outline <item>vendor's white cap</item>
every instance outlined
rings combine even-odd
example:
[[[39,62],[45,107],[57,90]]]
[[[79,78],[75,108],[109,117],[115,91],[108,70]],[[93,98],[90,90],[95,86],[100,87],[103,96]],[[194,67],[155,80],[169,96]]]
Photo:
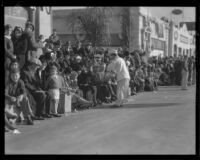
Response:
[[[109,55],[118,55],[118,50],[114,49],[110,49],[109,51]]]
[[[79,56],[78,56],[75,58],[81,60],[83,58]]]

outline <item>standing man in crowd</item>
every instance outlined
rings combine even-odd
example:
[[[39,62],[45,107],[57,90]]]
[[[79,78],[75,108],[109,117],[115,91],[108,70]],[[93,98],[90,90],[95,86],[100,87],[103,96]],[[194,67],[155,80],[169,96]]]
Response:
[[[31,58],[35,58],[38,57],[37,54],[37,50],[38,48],[42,48],[43,46],[35,41],[34,35],[33,33],[34,29],[34,25],[29,21],[28,21],[25,26],[25,32],[24,30],[22,37],[23,35],[23,37],[27,42],[27,48],[25,54],[25,63],[26,65]]]
[[[129,95],[129,85],[130,77],[128,69],[124,60],[124,59],[118,56],[118,51],[116,50],[111,50],[110,53],[110,57],[112,62],[108,65],[107,70],[109,72],[114,72],[117,76],[117,99],[114,105],[116,107],[122,106],[123,104],[124,103],[128,101],[127,99]]]
[[[181,84],[182,90],[187,90],[188,76],[188,58],[185,54],[183,61],[182,62],[182,72],[181,70],[182,77]]]
[[[56,29],[53,29],[53,34],[49,37],[50,43],[53,43],[53,45],[56,52],[58,49],[58,47],[59,49],[61,44],[59,36],[58,37]]]

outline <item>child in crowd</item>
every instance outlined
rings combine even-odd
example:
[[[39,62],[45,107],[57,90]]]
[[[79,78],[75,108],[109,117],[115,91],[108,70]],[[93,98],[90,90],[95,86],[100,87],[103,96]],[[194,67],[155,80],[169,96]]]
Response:
[[[45,89],[48,93],[50,96],[50,110],[53,116],[56,117],[60,117],[62,116],[57,113],[57,112],[60,96],[60,89],[62,86],[61,82],[61,78],[58,74],[57,67],[53,65],[53,66],[50,67],[49,72],[49,76],[47,80]]]

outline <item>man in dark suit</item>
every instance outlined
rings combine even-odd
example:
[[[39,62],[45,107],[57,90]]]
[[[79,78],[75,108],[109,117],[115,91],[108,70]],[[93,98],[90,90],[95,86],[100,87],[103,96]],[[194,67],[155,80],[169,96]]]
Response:
[[[25,53],[25,64],[27,64],[29,60],[30,59],[36,57],[37,57],[37,49],[39,48],[43,48],[43,44],[42,46],[41,44],[36,42],[34,36],[33,32],[34,30],[34,25],[30,22],[28,21],[25,26],[25,30],[22,35],[23,39],[27,41],[27,49]]]
[[[34,98],[33,99],[36,103],[36,111],[35,113],[36,119],[40,120],[44,120],[43,114],[44,116],[45,103],[46,95],[45,91],[41,89],[40,82],[37,77],[36,74],[36,72],[39,66],[41,66],[41,63],[39,59],[33,58],[29,61],[28,65],[24,68],[23,68],[21,76],[23,81],[24,81],[26,89],[27,89],[27,95],[31,94],[30,95]]]
[[[84,57],[85,55],[85,49],[83,47],[81,42],[78,42],[76,47],[74,48],[73,49],[75,54],[80,55],[78,56]]]

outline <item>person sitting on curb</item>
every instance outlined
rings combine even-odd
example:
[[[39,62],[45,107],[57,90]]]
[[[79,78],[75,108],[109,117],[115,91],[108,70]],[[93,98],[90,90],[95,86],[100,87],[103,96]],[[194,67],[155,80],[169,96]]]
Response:
[[[21,74],[22,79],[24,82],[26,88],[26,92],[31,104],[32,110],[34,110],[35,118],[35,120],[44,120],[45,111],[45,107],[46,93],[40,86],[40,82],[37,77],[36,74],[37,69],[42,65],[39,59],[34,58],[33,57],[22,71]]]
[[[26,95],[26,92],[24,83],[20,78],[20,70],[17,68],[10,70],[10,78],[5,90],[6,106],[7,104],[10,109],[13,108],[14,113],[16,113],[17,117],[16,122],[20,122],[21,120],[20,116],[21,112],[22,112],[25,119],[27,125],[32,125],[34,124],[32,118],[30,117],[34,117],[34,116],[30,107],[28,99]]]

